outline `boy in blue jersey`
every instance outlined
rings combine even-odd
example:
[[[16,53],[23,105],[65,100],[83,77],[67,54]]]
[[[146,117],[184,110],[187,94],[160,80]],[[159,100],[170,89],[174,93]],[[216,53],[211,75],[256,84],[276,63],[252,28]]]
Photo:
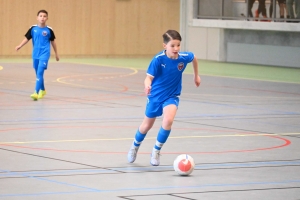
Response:
[[[138,150],[147,133],[152,127],[157,117],[163,115],[162,125],[158,133],[156,142],[153,148],[150,161],[150,165],[157,166],[160,164],[160,151],[163,145],[169,137],[171,131],[171,127],[175,117],[179,103],[179,97],[181,93],[182,85],[182,74],[188,63],[192,62],[194,71],[194,81],[197,88],[200,84],[201,80],[198,74],[198,63],[196,58],[192,52],[180,52],[181,36],[176,30],[169,30],[163,34],[163,44],[164,50],[156,55],[152,60],[148,68],[146,77],[144,83],[144,90],[148,100],[146,105],[145,116],[142,123],[139,127],[137,131],[133,142],[127,156],[128,162],[133,163],[136,158]]]
[[[47,26],[46,22],[48,19],[48,14],[46,10],[40,10],[37,15],[38,24],[32,26],[25,35],[25,37],[21,43],[15,49],[17,51],[27,43],[32,38],[33,49],[32,51],[33,65],[36,75],[36,83],[35,92],[31,96],[32,100],[37,100],[43,97],[46,93],[44,82],[44,72],[47,68],[51,49],[50,42],[54,50],[56,59],[59,62],[59,57],[57,53],[57,49],[55,41],[55,36],[52,28]]]

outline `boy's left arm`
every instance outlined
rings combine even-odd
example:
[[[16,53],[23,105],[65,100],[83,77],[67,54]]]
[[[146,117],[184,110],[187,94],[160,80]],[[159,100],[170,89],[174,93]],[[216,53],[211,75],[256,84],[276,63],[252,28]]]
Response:
[[[51,41],[51,44],[53,48],[55,53],[56,61],[59,61],[59,57],[57,52],[57,48],[56,43],[53,39],[53,41]]]
[[[198,62],[196,56],[194,56],[194,58],[192,62],[194,71],[194,80],[196,87],[199,87],[201,82],[201,79],[198,73]]]

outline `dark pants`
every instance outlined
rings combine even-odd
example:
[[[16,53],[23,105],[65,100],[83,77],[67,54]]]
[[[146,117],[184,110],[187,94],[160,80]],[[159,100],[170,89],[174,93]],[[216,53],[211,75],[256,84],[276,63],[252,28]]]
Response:
[[[258,10],[258,14],[262,13],[263,16],[266,16],[266,9],[265,0],[258,0],[259,2]]]
[[[266,11],[265,0],[258,0],[259,4],[258,9],[258,14],[262,13],[263,16],[266,16]],[[253,17],[253,15],[252,11],[253,5],[255,1],[256,0],[248,0],[248,13],[249,17]]]
[[[248,0],[248,13],[249,17],[253,17],[252,8],[255,1],[256,0]]]

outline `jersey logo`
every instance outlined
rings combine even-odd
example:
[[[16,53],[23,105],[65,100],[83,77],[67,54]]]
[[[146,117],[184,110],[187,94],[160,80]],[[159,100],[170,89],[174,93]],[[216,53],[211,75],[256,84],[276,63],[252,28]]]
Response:
[[[165,69],[166,65],[167,64],[161,64],[161,67],[162,65]]]
[[[184,63],[182,62],[180,62],[177,67],[180,72],[184,67]]]
[[[43,31],[42,34],[43,36],[47,36],[48,32],[47,34],[47,31]]]

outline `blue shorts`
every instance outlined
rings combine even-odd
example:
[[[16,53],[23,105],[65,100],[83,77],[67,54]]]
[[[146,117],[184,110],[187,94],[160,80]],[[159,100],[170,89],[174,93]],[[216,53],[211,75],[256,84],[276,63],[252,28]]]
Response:
[[[46,71],[48,64],[48,60],[33,59],[33,66],[36,71],[37,71],[38,68],[41,67],[45,69]]]
[[[147,103],[146,107],[145,114],[148,118],[154,118],[162,115],[163,113],[163,108],[166,106],[173,104],[178,108],[179,102],[179,97],[171,97],[162,102],[153,102],[147,98]]]

